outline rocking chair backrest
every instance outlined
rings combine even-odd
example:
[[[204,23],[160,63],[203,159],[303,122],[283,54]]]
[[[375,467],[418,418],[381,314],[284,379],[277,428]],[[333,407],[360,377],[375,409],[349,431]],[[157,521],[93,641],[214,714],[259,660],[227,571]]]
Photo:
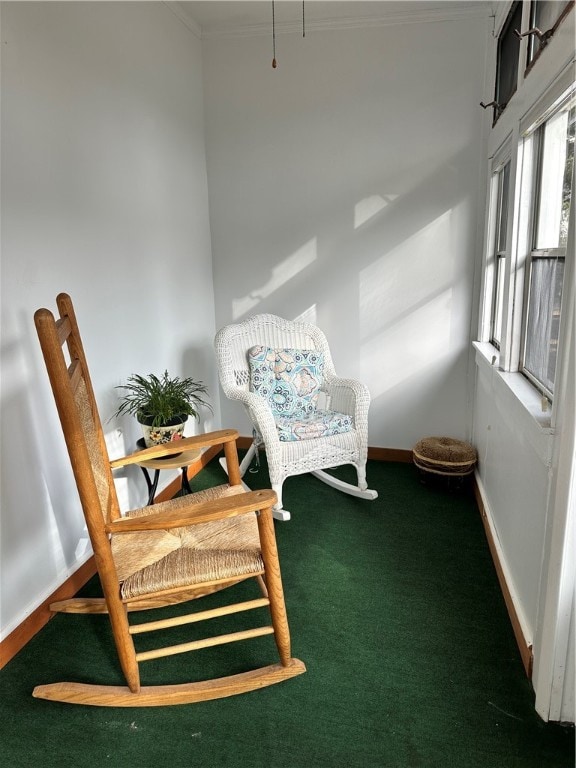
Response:
[[[239,387],[247,391],[249,387],[250,378],[247,351],[258,344],[276,349],[314,349],[322,352],[324,357],[324,376],[330,376],[335,374],[328,343],[324,334],[319,328],[309,323],[287,320],[271,314],[259,314],[239,323],[226,326],[216,336],[215,345],[221,383],[225,394],[229,396],[228,388]]]
[[[60,316],[57,321],[48,309],[39,309],[35,315],[35,322],[79,493],[82,506],[92,540],[105,536],[104,524],[121,517],[102,428],[72,303],[69,295],[61,294],[56,298]],[[67,348],[69,363],[66,359],[64,343]]]

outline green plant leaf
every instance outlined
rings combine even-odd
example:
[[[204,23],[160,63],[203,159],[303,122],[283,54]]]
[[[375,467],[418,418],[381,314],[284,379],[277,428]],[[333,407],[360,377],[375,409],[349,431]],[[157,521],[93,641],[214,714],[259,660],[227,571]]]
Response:
[[[136,373],[128,377],[127,383],[116,388],[124,390],[124,394],[121,398],[119,406],[113,416],[128,414],[133,415],[140,419],[152,420],[151,425],[155,427],[160,426],[177,417],[190,417],[199,418],[198,408],[205,407],[212,411],[212,406],[207,400],[207,389],[203,383],[190,377],[183,379],[169,376],[167,370],[159,377],[151,372],[146,377]]]

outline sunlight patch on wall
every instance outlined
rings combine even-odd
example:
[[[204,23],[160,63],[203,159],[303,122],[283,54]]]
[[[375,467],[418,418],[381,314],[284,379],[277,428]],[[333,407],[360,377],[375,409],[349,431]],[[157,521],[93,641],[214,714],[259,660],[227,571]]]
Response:
[[[107,450],[111,460],[117,459],[127,455],[124,435],[122,430],[118,428],[115,428],[105,432],[104,437]]]
[[[261,302],[315,261],[317,257],[317,238],[314,237],[274,268],[268,281],[260,287],[253,290],[245,297],[233,300],[232,307],[233,319],[236,320],[252,310]]]
[[[75,560],[86,559],[87,556],[91,554],[92,548],[90,540],[87,534],[86,536],[80,538],[77,544],[74,555]]]
[[[116,491],[119,507],[122,513],[124,513],[130,509],[131,505],[128,479],[126,475],[119,474],[117,469],[114,474],[114,483]],[[120,473],[124,472],[126,470],[120,470]],[[142,483],[145,481],[142,477]]]
[[[104,437],[108,453],[111,460],[117,459],[127,455],[132,452],[126,445],[126,438],[122,429],[116,428],[105,433]],[[125,468],[114,469],[113,476],[120,510],[124,512],[130,509],[129,486]],[[136,446],[131,449],[135,450]]]
[[[450,225],[450,212],[446,212],[361,271],[359,283],[360,331],[362,341],[369,338],[419,306],[428,302],[431,297],[451,285],[453,268]]]
[[[357,229],[367,222],[381,211],[391,202],[395,200],[398,196],[397,194],[389,194],[384,196],[378,195],[371,195],[358,202],[355,206],[354,213],[354,228]]]
[[[426,303],[404,316],[398,322],[362,344],[360,379],[369,383],[371,394],[374,399],[402,383],[414,377],[422,377],[430,366],[436,366],[441,359],[450,356],[450,336],[452,289],[448,289]]]
[[[451,212],[447,211],[360,272],[359,282],[360,328],[362,342],[361,375],[369,384],[374,397],[410,377],[417,375],[441,357],[450,354],[450,341],[453,307],[452,303],[454,260],[451,232]]]
[[[297,322],[304,322],[312,324],[317,326],[317,305],[313,304],[308,308],[301,313],[293,319]]]

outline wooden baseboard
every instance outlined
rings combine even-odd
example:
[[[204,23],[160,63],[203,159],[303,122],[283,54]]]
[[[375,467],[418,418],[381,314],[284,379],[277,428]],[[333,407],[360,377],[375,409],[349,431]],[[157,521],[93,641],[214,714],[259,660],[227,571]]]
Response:
[[[74,597],[77,593],[97,571],[93,556],[81,566],[36,609],[11,633],[0,644],[0,669],[10,661],[54,615],[49,608],[52,603]],[[206,450],[197,461],[190,465],[187,471],[189,480],[200,472],[222,449],[218,446],[214,446]],[[181,478],[179,477],[173,481],[156,496],[155,502],[165,501],[173,497],[181,489]]]
[[[368,447],[368,459],[379,461],[410,463],[413,461],[412,454],[412,450],[383,448],[377,447]],[[252,444],[252,438],[244,436],[238,438],[237,443],[239,449],[247,450]]]
[[[368,449],[368,459],[378,461],[391,462],[412,463],[413,459],[411,450],[382,448],[376,447],[369,448]]]
[[[522,661],[528,679],[532,679],[533,665],[533,648],[524,635],[514,602],[508,586],[497,548],[489,522],[483,499],[475,475],[474,477],[473,487],[475,497],[480,513],[488,543],[500,585]]]

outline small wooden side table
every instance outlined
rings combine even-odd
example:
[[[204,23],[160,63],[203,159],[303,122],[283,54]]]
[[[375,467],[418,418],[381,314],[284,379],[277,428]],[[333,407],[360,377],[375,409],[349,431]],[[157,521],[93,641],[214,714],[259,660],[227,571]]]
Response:
[[[162,470],[169,470],[180,469],[182,473],[182,494],[193,493],[188,480],[187,471],[188,467],[200,457],[202,451],[198,449],[185,451],[161,458],[145,460],[136,463],[141,468],[145,478],[149,494],[147,505],[153,504],[158,484],[160,472]],[[137,440],[137,446],[139,450],[145,449],[144,439]],[[154,470],[154,475],[151,481],[149,470]]]

